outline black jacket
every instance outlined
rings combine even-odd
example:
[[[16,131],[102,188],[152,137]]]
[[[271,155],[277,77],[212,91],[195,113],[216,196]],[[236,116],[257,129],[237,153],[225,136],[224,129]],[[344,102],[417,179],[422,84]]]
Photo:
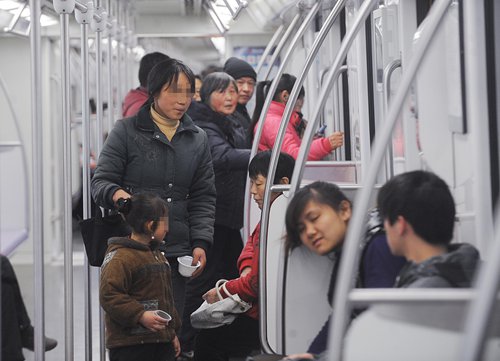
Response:
[[[251,119],[246,108],[246,106],[238,103],[236,109],[234,113],[228,116],[233,124],[235,135],[235,144],[236,148],[246,148],[250,149],[252,145],[252,134],[248,133],[250,132]]]
[[[238,142],[239,136],[234,130],[233,124],[228,118],[213,111],[208,105],[200,103],[193,103],[188,111],[195,123],[207,132],[215,173],[215,181],[217,193],[215,223],[224,226],[234,229],[238,229],[242,227],[243,221],[243,208],[246,179],[246,174],[250,156],[250,149],[238,149]]]
[[[402,269],[396,281],[395,287],[404,288],[425,288],[470,287],[477,267],[480,260],[478,250],[471,245],[466,243],[460,244],[452,244],[448,246],[448,252],[439,256],[433,257],[418,264],[410,262]]]
[[[193,247],[201,247],[207,250],[213,242],[213,228],[215,213],[215,201],[216,197],[213,168],[207,134],[195,125],[189,116],[184,115],[176,132],[170,142],[151,119],[149,105],[145,105],[140,109],[139,113],[135,116],[118,121],[109,135],[100,154],[96,170],[91,183],[93,197],[98,204],[106,208],[113,209],[112,195],[121,188],[132,194],[141,191],[153,191],[166,200],[169,207],[169,231],[165,239],[165,248],[167,257],[190,254]]]

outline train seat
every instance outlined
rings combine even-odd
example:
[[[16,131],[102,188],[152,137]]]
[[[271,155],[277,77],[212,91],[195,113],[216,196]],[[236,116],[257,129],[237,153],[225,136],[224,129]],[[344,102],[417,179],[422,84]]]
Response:
[[[388,361],[397,360],[414,361],[429,360],[450,361],[460,359],[460,350],[464,341],[463,332],[464,319],[468,306],[468,302],[445,302],[436,300],[428,302],[383,303],[375,305],[353,320],[347,333],[345,341],[344,360],[349,361],[374,361],[381,360]],[[482,361],[500,360],[500,313],[496,312],[491,323],[491,328]]]

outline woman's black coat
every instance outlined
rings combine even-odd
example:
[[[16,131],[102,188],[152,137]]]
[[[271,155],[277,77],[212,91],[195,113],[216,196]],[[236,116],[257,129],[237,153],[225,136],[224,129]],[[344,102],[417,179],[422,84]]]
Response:
[[[97,204],[110,209],[115,208],[111,197],[120,188],[132,194],[142,191],[151,191],[160,195],[169,205],[169,230],[165,239],[165,248],[167,257],[190,254],[193,247],[200,247],[207,250],[213,242],[213,229],[215,214],[215,204],[216,194],[214,182],[214,172],[210,152],[210,147],[206,133],[194,124],[188,115],[184,115],[176,132],[170,142],[151,119],[149,105],[144,105],[136,116],[120,120],[115,125],[104,145],[91,184],[93,197]]]
[[[215,223],[233,229],[238,229],[242,227],[243,223],[243,208],[247,171],[250,155],[250,149],[237,149],[242,143],[238,137],[239,133],[235,132],[233,124],[228,118],[214,111],[206,104],[193,102],[189,108],[188,113],[194,121],[196,125],[204,129],[208,136],[215,174],[215,182],[217,193]]]

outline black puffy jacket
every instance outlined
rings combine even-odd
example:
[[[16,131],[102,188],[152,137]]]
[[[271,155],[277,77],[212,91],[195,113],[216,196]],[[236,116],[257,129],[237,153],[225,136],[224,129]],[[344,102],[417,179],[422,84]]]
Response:
[[[179,127],[170,142],[151,119],[149,105],[144,105],[136,116],[120,120],[115,125],[103,147],[91,185],[93,197],[97,204],[110,209],[114,207],[112,196],[120,188],[132,194],[141,191],[153,191],[166,200],[169,207],[169,231],[165,239],[165,249],[167,257],[190,254],[193,247],[209,248],[213,241],[213,229],[215,214],[215,202],[216,196],[213,168],[207,134],[194,124],[190,117],[185,114],[182,118]]]
[[[250,155],[250,149],[237,149],[241,144],[238,139],[239,134],[235,132],[233,124],[228,118],[212,110],[208,105],[200,103],[193,103],[188,111],[196,125],[204,129],[208,136],[215,174],[215,181],[217,193],[215,223],[233,229],[238,229],[242,227],[243,223],[243,208],[246,180],[246,176]]]

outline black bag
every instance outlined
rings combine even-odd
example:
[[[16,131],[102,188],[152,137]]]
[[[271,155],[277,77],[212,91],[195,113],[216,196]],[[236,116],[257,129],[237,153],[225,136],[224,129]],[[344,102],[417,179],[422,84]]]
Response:
[[[94,217],[80,221],[80,228],[89,264],[93,266],[100,267],[104,259],[107,247],[108,239],[112,237],[127,236],[131,234],[130,228],[123,218],[121,214],[116,214],[103,216],[100,207],[96,207]]]

